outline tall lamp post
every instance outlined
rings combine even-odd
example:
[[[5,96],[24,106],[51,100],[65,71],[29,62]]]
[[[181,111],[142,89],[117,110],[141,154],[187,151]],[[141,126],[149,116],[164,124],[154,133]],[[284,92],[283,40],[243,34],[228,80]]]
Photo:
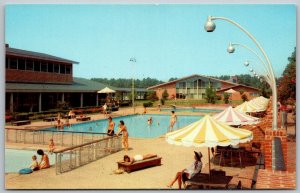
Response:
[[[132,77],[132,101],[133,113],[135,113],[135,109],[134,98],[134,77]],[[134,62],[135,64],[136,60],[135,58],[134,58],[130,58],[130,62]]]
[[[269,73],[266,75],[270,77],[272,93],[272,107],[273,113],[272,128],[273,130],[277,130],[278,126],[277,125],[277,111],[278,113],[277,106],[277,93],[276,82],[273,70],[272,65],[265,51],[260,44],[254,37],[251,33],[250,33],[244,28],[240,25],[234,21],[224,17],[216,17],[208,16],[207,22],[206,22],[205,26],[205,30],[208,32],[212,32],[215,30],[216,26],[213,20],[223,20],[228,22],[234,25],[244,32],[256,45],[262,53],[264,57],[266,62],[261,63],[265,66],[268,72]]]
[[[273,110],[272,119],[272,130],[276,130],[278,129],[277,122],[277,117],[278,113],[277,106],[277,93],[276,82],[274,74],[272,65],[265,51],[260,44],[254,37],[253,35],[240,25],[234,21],[230,19],[223,17],[216,17],[208,16],[208,18],[206,22],[204,27],[207,32],[212,32],[215,30],[216,26],[213,20],[223,20],[228,22],[236,26],[237,27],[247,35],[256,45],[261,52],[264,57],[265,61],[261,60],[265,68],[267,73],[265,77],[268,77],[269,81],[268,82],[271,87],[272,93],[272,112]],[[280,150],[277,142],[278,140],[274,138],[272,144],[273,142],[272,149],[272,168],[276,170],[278,168],[285,170],[282,162],[277,165],[276,159],[277,160],[281,160],[282,154],[282,150]],[[235,49],[233,45],[231,44],[230,44],[227,50],[229,53],[233,53]],[[247,49],[249,47],[242,46]],[[254,53],[261,59],[255,52]],[[254,75],[257,76],[256,72]],[[278,154],[275,152],[278,151]],[[248,50],[252,51],[251,49]]]

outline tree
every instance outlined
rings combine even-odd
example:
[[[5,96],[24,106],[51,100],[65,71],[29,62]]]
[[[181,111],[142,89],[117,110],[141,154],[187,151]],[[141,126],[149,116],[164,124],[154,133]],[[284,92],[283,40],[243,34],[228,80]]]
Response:
[[[246,94],[242,94],[241,97],[243,101],[243,102],[248,101],[248,98]]]
[[[216,102],[217,98],[216,92],[215,89],[214,89],[210,86],[206,88],[206,94],[205,98],[208,103],[210,103],[214,104]]]
[[[159,99],[158,98],[155,91],[151,91],[147,93],[147,100],[155,101]]]
[[[229,94],[225,92],[223,94],[223,99],[225,104],[228,104],[229,102],[229,100],[230,94]]]
[[[179,78],[175,77],[171,77],[168,81],[170,82],[171,81],[177,80]]]
[[[169,96],[169,95],[166,89],[165,89],[163,93],[162,92],[162,97],[165,101]]]
[[[239,90],[240,95],[243,95],[245,91],[242,89]]]
[[[295,48],[293,53],[292,53],[291,57],[288,58],[289,63],[287,65],[283,73],[281,78],[279,79],[278,94],[279,101],[283,102],[288,100],[296,100],[296,48]]]
[[[264,82],[263,81],[259,87],[260,91],[260,94],[264,97],[269,98],[271,96],[272,92],[270,86],[269,87],[268,83]]]

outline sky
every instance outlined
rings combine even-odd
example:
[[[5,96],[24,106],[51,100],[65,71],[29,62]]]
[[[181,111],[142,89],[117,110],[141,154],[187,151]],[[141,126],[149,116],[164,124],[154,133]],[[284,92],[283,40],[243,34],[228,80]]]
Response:
[[[229,42],[242,44],[247,46],[263,57],[261,52],[250,38],[238,28],[230,23],[223,20],[215,20],[216,30],[212,33],[207,33],[204,29],[204,25],[209,15],[228,18],[238,23],[252,34],[262,46],[270,59],[276,77],[280,77],[288,62],[287,58],[291,55],[296,45],[296,7],[292,5],[211,5],[195,4],[135,5],[131,4],[123,5],[27,5],[6,5],[5,10],[5,41],[10,47],[44,53],[80,62],[74,65],[73,72],[74,77],[93,78],[154,78],[165,81],[172,77],[182,77],[197,74],[212,76],[247,74],[251,74],[248,68],[243,65],[245,60],[249,60],[252,67],[258,74],[264,75],[262,64],[256,56],[243,47],[237,46],[234,54],[228,54],[226,50]],[[131,62],[130,58],[135,58],[136,62]]]

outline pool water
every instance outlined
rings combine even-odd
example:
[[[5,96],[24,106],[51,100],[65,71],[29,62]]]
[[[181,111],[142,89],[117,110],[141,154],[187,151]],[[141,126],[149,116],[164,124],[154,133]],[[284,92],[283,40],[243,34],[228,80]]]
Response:
[[[169,129],[170,119],[170,115],[161,115],[147,114],[145,115],[132,115],[113,118],[113,120],[115,123],[115,129],[114,127],[115,134],[118,130],[118,125],[120,120],[123,120],[127,128],[129,133],[129,137],[144,138],[153,138],[158,137],[166,133]],[[75,124],[70,127],[64,127],[64,131],[90,132],[106,133],[107,131],[108,120],[101,120],[81,123],[79,124]],[[177,115],[177,121],[174,126],[174,130],[181,128],[201,119],[204,116],[189,116]],[[147,121],[149,117],[152,117],[153,122],[150,126]],[[51,128],[47,130],[56,130],[56,128]]]
[[[178,108],[172,109],[174,108],[170,108],[166,109],[161,109],[161,111],[165,112],[169,112],[173,111],[178,112],[195,112],[210,113],[218,113],[222,111],[223,110],[216,109],[212,109],[196,108]]]
[[[35,155],[37,156],[37,161],[40,162],[41,156],[36,153],[36,151],[30,150],[25,150],[9,149],[5,149],[5,173],[18,172],[19,172],[20,169],[27,168],[31,165],[32,161],[32,156]],[[49,154],[46,152],[45,152],[48,156],[49,157],[50,165],[56,164],[55,163],[55,154]]]

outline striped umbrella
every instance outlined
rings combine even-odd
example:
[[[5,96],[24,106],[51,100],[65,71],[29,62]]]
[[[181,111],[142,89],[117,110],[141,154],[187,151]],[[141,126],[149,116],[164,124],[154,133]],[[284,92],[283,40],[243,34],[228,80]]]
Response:
[[[258,119],[258,118],[250,116],[239,111],[235,109],[230,106],[223,111],[218,114],[217,114],[212,117],[218,121],[225,123],[229,125],[240,125],[255,124],[259,122]]]
[[[253,105],[253,104],[247,101],[245,101],[245,102],[240,105],[239,104],[236,108],[235,106],[235,109],[241,112],[247,113],[248,111],[248,113],[253,112],[260,112],[266,110],[262,108],[263,107]]]
[[[209,147],[222,146],[235,145],[246,142],[252,140],[253,136],[252,132],[244,129],[238,129],[217,121],[210,116],[206,114],[202,119],[187,126],[179,130],[174,131],[166,134],[166,141],[171,144],[187,146],[202,147],[208,147],[208,155],[210,161],[210,153]],[[209,172],[210,170],[210,162],[209,160]]]
[[[262,97],[264,96],[259,96],[261,97],[258,97],[249,101],[252,105],[262,109],[266,110],[266,109],[268,105],[269,99]]]

